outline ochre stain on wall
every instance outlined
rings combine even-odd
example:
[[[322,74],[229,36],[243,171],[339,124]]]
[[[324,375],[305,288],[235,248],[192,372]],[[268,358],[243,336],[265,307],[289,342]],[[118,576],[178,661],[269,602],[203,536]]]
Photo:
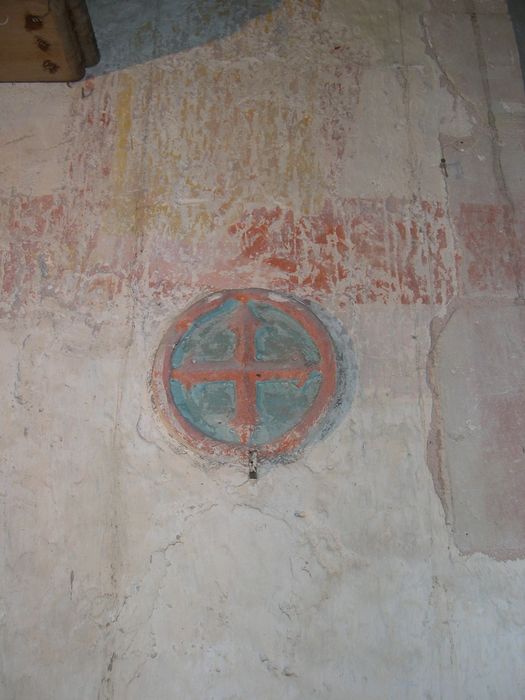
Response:
[[[130,136],[132,120],[131,113],[133,94],[133,78],[127,74],[123,74],[120,79],[119,90],[116,106],[116,114],[117,130],[114,161],[115,163],[115,171],[114,176],[117,193],[121,190],[125,182],[126,176],[129,150],[131,146],[130,141]]]

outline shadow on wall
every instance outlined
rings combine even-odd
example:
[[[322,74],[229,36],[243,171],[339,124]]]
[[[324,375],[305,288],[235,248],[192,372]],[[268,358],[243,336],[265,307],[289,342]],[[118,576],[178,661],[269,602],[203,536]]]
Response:
[[[508,7],[515,34],[520,60],[522,75],[525,87],[525,0],[507,0]]]
[[[153,0],[149,2],[142,0],[86,0],[101,56],[99,64],[90,69],[90,75],[94,76],[139,64],[170,54],[190,49],[233,34],[247,21],[260,15],[268,13],[281,4],[281,0]]]

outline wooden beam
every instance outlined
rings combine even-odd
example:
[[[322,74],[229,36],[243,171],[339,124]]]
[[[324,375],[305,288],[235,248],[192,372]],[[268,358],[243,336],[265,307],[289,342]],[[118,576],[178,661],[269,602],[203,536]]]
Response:
[[[58,82],[79,80],[84,76],[86,67],[98,63],[99,55],[85,0],[0,0],[0,82],[31,82],[35,81]]]

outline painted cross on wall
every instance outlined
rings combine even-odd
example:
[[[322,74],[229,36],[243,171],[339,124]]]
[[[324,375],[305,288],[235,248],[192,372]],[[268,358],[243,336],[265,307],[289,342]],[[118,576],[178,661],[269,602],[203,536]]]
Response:
[[[337,379],[335,355],[331,339],[324,325],[308,307],[296,300],[259,289],[228,291],[212,295],[194,305],[173,323],[164,338],[157,354],[153,376],[153,387],[156,404],[170,432],[198,449],[217,454],[243,454],[255,448],[263,458],[289,452],[303,443],[314,426],[320,422],[333,402]]]

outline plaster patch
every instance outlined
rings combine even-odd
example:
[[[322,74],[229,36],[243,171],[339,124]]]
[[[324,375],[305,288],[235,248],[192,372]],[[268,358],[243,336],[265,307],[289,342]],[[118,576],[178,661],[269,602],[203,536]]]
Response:
[[[480,302],[464,301],[453,307],[447,318],[435,320],[432,325],[432,345],[429,357],[428,375],[434,401],[432,426],[429,437],[427,456],[437,492],[442,502],[457,546],[464,553],[482,552],[499,559],[524,558],[525,526],[525,446],[523,437],[525,433],[525,307],[521,304]]]

